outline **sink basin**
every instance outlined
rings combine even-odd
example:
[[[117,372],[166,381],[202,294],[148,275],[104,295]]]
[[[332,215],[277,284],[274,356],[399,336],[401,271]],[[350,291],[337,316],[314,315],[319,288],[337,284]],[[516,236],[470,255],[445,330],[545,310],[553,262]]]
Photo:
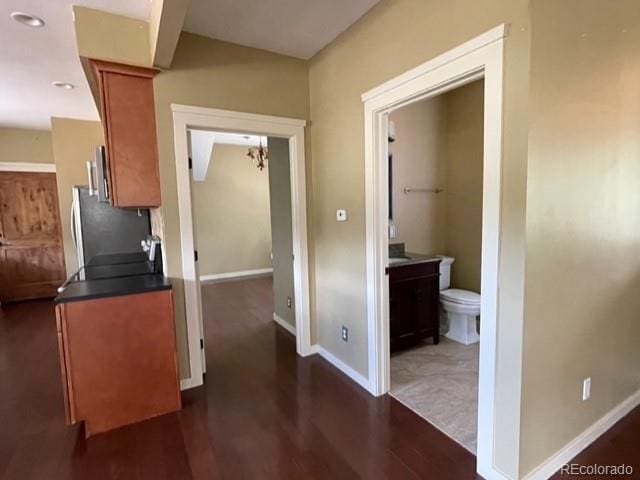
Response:
[[[405,262],[411,260],[411,259],[412,258],[404,256],[406,257],[390,257],[389,260],[389,264],[395,264]]]

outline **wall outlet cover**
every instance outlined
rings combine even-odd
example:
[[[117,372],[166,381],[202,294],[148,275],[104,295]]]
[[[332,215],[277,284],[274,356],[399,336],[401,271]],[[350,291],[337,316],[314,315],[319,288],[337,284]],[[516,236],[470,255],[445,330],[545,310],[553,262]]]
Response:
[[[292,307],[292,301],[291,297],[287,297],[287,307],[290,308]]]
[[[583,380],[582,400],[585,401],[589,399],[590,398],[591,390],[591,378],[589,377]]]
[[[347,210],[345,209],[338,209],[336,212],[336,217],[337,221],[342,222],[347,221]]]
[[[341,336],[343,341],[348,342],[348,329],[346,326],[342,326],[341,331]]]

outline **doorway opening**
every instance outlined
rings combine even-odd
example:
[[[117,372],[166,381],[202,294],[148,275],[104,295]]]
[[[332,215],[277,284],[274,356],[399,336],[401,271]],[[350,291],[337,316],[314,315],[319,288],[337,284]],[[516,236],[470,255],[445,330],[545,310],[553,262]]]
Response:
[[[220,134],[234,134],[258,141],[258,148],[266,136],[272,148],[272,155],[282,159],[277,164],[285,169],[277,177],[281,179],[287,168],[289,177],[290,231],[286,227],[278,228],[278,233],[290,239],[291,261],[280,263],[292,271],[293,295],[278,295],[278,303],[284,303],[286,309],[291,311],[294,327],[275,310],[273,318],[291,331],[295,331],[297,354],[305,357],[313,353],[310,341],[308,258],[307,248],[304,128],[306,122],[302,120],[172,104],[178,197],[181,237],[182,271],[184,289],[190,376],[181,381],[181,389],[202,385],[205,368],[204,347],[205,340],[202,313],[202,301],[198,255],[197,231],[194,227],[194,190],[191,179],[190,159],[190,132],[216,132]],[[267,272],[251,269],[228,272],[209,273],[205,280],[221,280],[230,275],[259,275]],[[243,157],[253,170],[260,173],[257,165],[250,157]],[[209,156],[210,168],[215,168],[215,152],[213,158]],[[287,297],[291,297],[291,307],[289,310]],[[281,208],[272,214],[286,210]],[[218,238],[225,238],[223,232]]]
[[[389,268],[390,394],[472,452],[476,453],[481,281],[484,81],[480,79],[436,96],[408,104],[389,113]]]
[[[188,129],[191,165],[191,187],[198,276],[201,284],[202,313],[203,321],[221,321],[221,316],[240,330],[247,333],[261,328],[271,319],[291,334],[296,335],[289,153],[289,143],[286,138],[268,137],[257,134]],[[207,328],[214,328],[214,324],[207,323]]]
[[[366,266],[368,342],[369,390],[374,396],[388,393],[391,387],[390,322],[390,281],[387,271],[390,267],[389,180],[389,117],[396,110],[416,102],[428,99],[479,80],[484,81],[483,124],[481,271],[480,329],[478,380],[477,445],[477,472],[488,479],[500,474],[494,463],[495,445],[501,438],[518,438],[520,419],[519,409],[496,409],[496,398],[517,400],[521,383],[521,370],[515,370],[508,383],[497,385],[496,374],[506,362],[519,361],[521,350],[521,338],[513,338],[515,332],[509,329],[508,322],[498,322],[498,291],[501,223],[502,155],[503,130],[502,117],[504,62],[504,48],[507,26],[502,24],[376,87],[362,95],[364,107],[366,213]],[[506,449],[517,457],[518,445],[512,441]],[[507,347],[506,340],[510,351],[498,361],[498,350]],[[439,286],[432,303],[439,303]],[[440,275],[438,271],[433,273],[439,282]]]

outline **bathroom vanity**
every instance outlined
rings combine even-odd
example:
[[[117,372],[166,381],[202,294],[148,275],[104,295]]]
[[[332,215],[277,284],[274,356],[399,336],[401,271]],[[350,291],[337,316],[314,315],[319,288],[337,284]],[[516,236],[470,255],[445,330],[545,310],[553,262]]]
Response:
[[[441,257],[412,254],[406,254],[402,251],[402,256],[391,258],[387,272],[389,276],[390,318],[390,348],[391,352],[415,345],[425,338],[432,337],[434,344],[439,344],[439,268]]]

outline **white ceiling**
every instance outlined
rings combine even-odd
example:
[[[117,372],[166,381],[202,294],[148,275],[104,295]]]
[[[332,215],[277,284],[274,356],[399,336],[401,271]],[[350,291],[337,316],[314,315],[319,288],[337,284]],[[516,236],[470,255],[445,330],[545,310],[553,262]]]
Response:
[[[0,8],[0,126],[49,129],[51,116],[66,117],[91,120],[98,120],[98,114],[77,54],[72,14],[72,4],[85,6],[148,21],[150,6],[150,0],[1,0]],[[12,20],[10,15],[15,10],[38,16],[47,23],[43,28],[29,28]],[[51,86],[52,81],[70,82],[77,87],[69,91]]]
[[[380,0],[191,0],[191,4],[185,20],[184,30],[217,39],[301,58],[308,59],[332,41]]]
[[[150,0],[1,0],[0,5],[0,126],[49,129],[51,116],[98,120],[98,114],[77,55],[72,15],[72,4],[85,6],[144,20],[149,18]],[[308,59],[330,42],[375,4],[379,0],[192,0],[184,30],[227,41]],[[30,28],[11,20],[10,13],[20,11],[41,17],[47,24],[41,28]],[[53,81],[73,83],[77,88],[70,91],[53,87]]]

